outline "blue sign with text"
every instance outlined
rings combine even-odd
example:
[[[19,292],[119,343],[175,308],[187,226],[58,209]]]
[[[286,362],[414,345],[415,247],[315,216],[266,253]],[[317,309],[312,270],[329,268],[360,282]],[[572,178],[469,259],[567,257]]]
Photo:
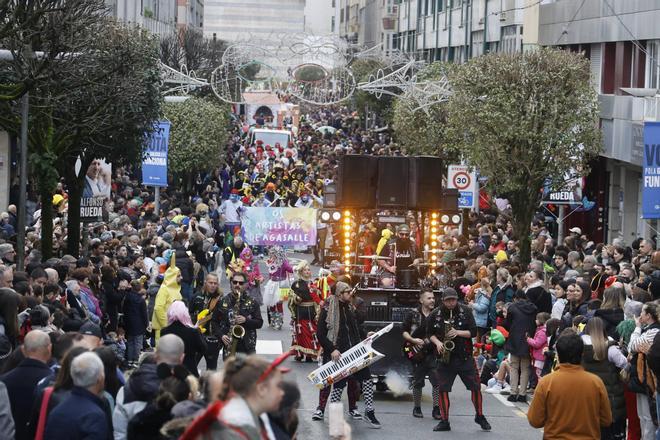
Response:
[[[167,165],[168,147],[170,128],[171,125],[169,121],[159,121],[148,139],[148,144],[145,149],[145,154],[142,165],[142,180],[144,185],[166,187],[167,185]]]
[[[660,122],[645,122],[644,127],[644,141],[643,160],[642,164],[643,168],[642,191],[642,218],[647,219],[656,219],[660,218]]]

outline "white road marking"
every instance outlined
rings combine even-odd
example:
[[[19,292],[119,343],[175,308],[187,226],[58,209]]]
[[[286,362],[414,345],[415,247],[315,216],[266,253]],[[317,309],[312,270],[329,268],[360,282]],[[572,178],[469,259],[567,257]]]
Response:
[[[282,341],[278,340],[259,340],[258,338],[256,346],[256,353],[260,355],[278,355],[283,354]]]

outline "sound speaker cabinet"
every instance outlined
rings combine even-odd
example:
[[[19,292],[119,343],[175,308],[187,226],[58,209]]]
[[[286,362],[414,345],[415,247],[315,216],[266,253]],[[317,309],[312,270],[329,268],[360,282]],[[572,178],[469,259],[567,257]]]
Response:
[[[379,157],[378,162],[377,203],[379,208],[408,209],[409,183],[410,161],[408,157]]]
[[[454,188],[448,188],[442,190],[442,200],[440,206],[439,206],[441,213],[445,213],[456,212],[460,211],[458,207],[458,199],[460,194],[458,190]]]
[[[418,156],[410,158],[410,187],[409,208],[415,210],[434,210],[441,208],[443,196],[442,187],[443,165],[441,158],[430,156]]]
[[[376,186],[377,158],[373,156],[359,155],[345,155],[341,160],[339,168],[336,206],[344,208],[357,208],[370,209],[376,207]]]

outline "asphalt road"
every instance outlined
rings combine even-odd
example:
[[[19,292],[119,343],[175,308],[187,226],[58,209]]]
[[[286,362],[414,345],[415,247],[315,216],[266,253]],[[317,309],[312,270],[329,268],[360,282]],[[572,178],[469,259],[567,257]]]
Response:
[[[412,438],[417,439],[445,438],[473,440],[480,437],[491,439],[525,440],[542,438],[542,431],[530,427],[525,416],[528,406],[524,404],[507,402],[505,396],[495,396],[484,393],[483,403],[484,413],[492,426],[492,432],[483,432],[474,421],[474,412],[469,393],[457,377],[450,398],[451,403],[450,414],[451,432],[432,432],[433,428],[437,422],[431,418],[432,401],[430,384],[425,387],[422,407],[424,419],[412,418],[412,395],[408,392],[397,397],[390,392],[376,393],[375,409],[376,415],[382,425],[382,429],[372,429],[362,421],[349,420],[353,432],[352,439],[372,439],[376,440]],[[317,367],[317,363],[299,363],[291,359],[285,363],[292,371],[286,375],[288,380],[295,381],[300,389],[302,398],[299,410],[300,425],[298,439],[328,439],[328,410],[324,421],[312,421],[311,417],[318,403],[318,391],[307,379],[307,374]],[[265,322],[263,329],[259,330],[257,352],[262,356],[273,359],[284,350],[289,348],[291,341],[291,331],[287,324],[290,320],[290,316],[285,307],[285,326],[279,331],[269,328]],[[306,254],[296,254],[291,257],[311,260],[311,256]],[[228,292],[227,279],[222,279],[223,291]],[[349,406],[345,391],[343,396],[345,409]],[[364,407],[362,402],[358,402],[358,407],[362,412]],[[266,322],[266,310],[262,308],[263,318]],[[313,268],[313,274],[317,273],[319,268]]]

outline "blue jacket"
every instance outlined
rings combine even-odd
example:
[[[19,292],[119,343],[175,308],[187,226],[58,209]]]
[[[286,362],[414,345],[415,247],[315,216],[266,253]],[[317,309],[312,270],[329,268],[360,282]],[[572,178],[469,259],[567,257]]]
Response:
[[[488,321],[489,312],[490,300],[483,292],[484,291],[479,290],[472,305],[472,309],[475,321],[476,326],[483,328],[487,327]]]
[[[53,374],[48,365],[38,360],[27,358],[22,361],[16,368],[1,376],[0,379],[6,386],[16,430],[16,440],[30,439],[29,432],[27,426],[29,419],[37,385],[43,378],[51,376]]]
[[[50,412],[47,421],[43,440],[109,440],[113,438],[109,415],[106,409],[107,405],[102,399],[83,388],[73,387],[70,396]]]
[[[79,299],[83,302],[86,307],[88,312],[88,316],[91,321],[97,324],[101,323],[100,317],[96,315],[96,305],[89,297],[86,293],[81,291]]]
[[[508,284],[503,291],[499,285],[494,288],[490,298],[489,315],[488,317],[493,328],[496,321],[496,303],[500,301],[507,303],[512,302],[513,298],[514,290],[512,286]]]

